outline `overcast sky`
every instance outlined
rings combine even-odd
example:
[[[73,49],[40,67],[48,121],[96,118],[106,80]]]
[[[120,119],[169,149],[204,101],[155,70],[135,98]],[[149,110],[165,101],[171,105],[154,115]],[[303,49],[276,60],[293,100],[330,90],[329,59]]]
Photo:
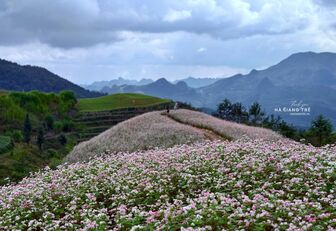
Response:
[[[330,0],[70,0],[23,0],[0,0],[0,57],[23,64],[29,64],[42,66],[76,83],[88,83],[98,80],[106,80],[116,78],[120,76],[132,79],[164,77],[171,80],[189,76],[202,77],[226,77],[239,72],[245,73],[254,68],[261,69],[276,63],[293,53],[305,51],[325,51],[336,52],[336,0]]]

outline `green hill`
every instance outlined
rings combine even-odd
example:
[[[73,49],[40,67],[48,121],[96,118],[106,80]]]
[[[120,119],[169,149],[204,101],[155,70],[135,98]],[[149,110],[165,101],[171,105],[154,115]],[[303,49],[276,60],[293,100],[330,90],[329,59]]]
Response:
[[[12,91],[26,92],[36,90],[43,92],[52,93],[59,93],[66,90],[73,91],[77,98],[81,98],[96,97],[104,95],[98,92],[93,92],[85,89],[55,74],[44,68],[36,66],[24,65],[20,65],[16,63],[0,59],[0,89]]]
[[[106,111],[118,109],[127,108],[147,107],[170,102],[170,100],[164,99],[159,98],[141,94],[131,93],[133,94],[116,94],[95,98],[91,98],[81,99],[79,102],[79,108],[80,112],[85,112]]]
[[[79,109],[79,114],[75,121],[78,127],[82,127],[83,129],[78,140],[79,142],[87,140],[103,132],[113,126],[121,122],[144,113],[157,110],[163,110],[172,101],[141,94],[133,94],[115,94],[97,98],[87,99],[81,99],[77,106]]]

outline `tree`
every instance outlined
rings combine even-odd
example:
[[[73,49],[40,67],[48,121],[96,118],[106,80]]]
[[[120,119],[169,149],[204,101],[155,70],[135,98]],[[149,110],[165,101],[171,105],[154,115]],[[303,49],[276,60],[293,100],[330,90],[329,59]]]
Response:
[[[46,125],[48,129],[48,130],[52,130],[54,127],[54,117],[51,115],[47,115],[45,118]]]
[[[25,118],[23,131],[24,141],[28,144],[30,143],[31,137],[32,128],[29,116],[29,114],[26,114],[26,118]]]
[[[63,134],[61,134],[58,138],[59,141],[61,145],[64,145],[62,146],[66,145],[67,141],[67,139],[65,135]]]
[[[333,130],[333,126],[331,122],[322,115],[319,115],[316,119],[312,121],[312,124],[310,129],[309,130],[310,135],[317,138],[318,146],[321,146],[327,143],[329,138],[331,137]]]
[[[44,138],[44,134],[43,127],[41,126],[38,131],[37,141],[37,145],[38,145],[40,151],[42,151],[42,146],[45,140]]]
[[[217,109],[217,113],[216,113],[219,118],[228,120],[232,120],[232,104],[230,100],[226,98],[226,99],[222,100],[224,101],[218,105]]]
[[[278,125],[278,131],[284,136],[288,138],[290,138],[296,140],[297,140],[297,129],[291,125],[287,124],[283,119]]]
[[[71,109],[73,109],[77,102],[77,100],[74,93],[70,91],[63,91],[59,93],[61,100],[60,106],[60,110],[61,114],[68,114]]]
[[[263,118],[265,114],[262,110],[261,105],[257,102],[255,102],[250,106],[249,111],[249,115],[251,119],[251,123],[256,126],[256,125],[260,125],[262,122]]]
[[[272,115],[266,117],[266,118],[263,119],[262,126],[268,128],[273,129],[271,130],[277,131],[279,130],[280,124],[282,120],[280,116],[277,116],[277,118],[274,114],[270,114]]]
[[[243,123],[247,121],[248,121],[248,112],[247,114],[245,107],[241,104],[243,103],[236,103],[232,104],[232,111],[231,113],[234,121],[239,123]]]
[[[22,131],[18,130],[13,130],[11,133],[12,140],[17,143],[21,142],[23,140],[23,136]]]

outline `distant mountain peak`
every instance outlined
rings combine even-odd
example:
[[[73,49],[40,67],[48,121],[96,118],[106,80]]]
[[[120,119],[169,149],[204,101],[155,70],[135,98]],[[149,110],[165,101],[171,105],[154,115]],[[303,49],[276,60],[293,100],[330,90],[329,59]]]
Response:
[[[294,61],[301,60],[306,61],[312,59],[322,59],[328,57],[336,57],[336,53],[326,52],[319,52],[321,53],[309,51],[307,52],[301,52],[295,53],[291,55],[287,58],[282,61],[283,62]]]
[[[182,81],[178,81],[176,84],[176,86],[186,88],[188,88],[188,86],[186,82]]]
[[[255,69],[252,69],[249,74],[250,75],[257,74],[259,72]]]
[[[169,84],[171,83],[164,78],[159,78],[158,80],[153,83]]]

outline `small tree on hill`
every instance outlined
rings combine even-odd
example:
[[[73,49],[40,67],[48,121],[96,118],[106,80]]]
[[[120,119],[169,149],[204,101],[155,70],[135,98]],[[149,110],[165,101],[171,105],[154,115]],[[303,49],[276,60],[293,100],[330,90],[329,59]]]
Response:
[[[240,123],[246,123],[244,122],[248,121],[248,112],[247,114],[245,107],[241,104],[243,103],[235,103],[233,104],[232,105],[232,116],[234,121]]]
[[[37,145],[38,145],[40,151],[42,151],[42,147],[45,140],[44,138],[44,134],[43,127],[41,126],[38,131],[37,141]]]
[[[266,117],[266,118],[263,119],[262,124],[263,127],[269,128],[275,131],[278,131],[280,126],[280,124],[282,120],[280,116],[277,116],[277,118],[274,114],[270,114],[272,115]]]
[[[232,120],[232,104],[230,100],[228,99],[224,99],[223,102],[218,105],[216,114],[219,118],[228,120]]]
[[[24,141],[25,142],[28,144],[30,143],[31,137],[32,128],[29,116],[29,114],[26,114],[26,118],[25,118],[23,131]]]
[[[249,115],[251,119],[251,123],[254,125],[260,125],[262,123],[263,119],[263,118],[265,114],[262,110],[261,105],[257,102],[255,102],[250,106],[249,111]]]
[[[310,135],[317,138],[318,145],[321,146],[326,143],[327,143],[327,140],[331,137],[333,129],[332,123],[322,115],[319,115],[316,119],[312,121],[312,125],[310,129],[309,130]]]

